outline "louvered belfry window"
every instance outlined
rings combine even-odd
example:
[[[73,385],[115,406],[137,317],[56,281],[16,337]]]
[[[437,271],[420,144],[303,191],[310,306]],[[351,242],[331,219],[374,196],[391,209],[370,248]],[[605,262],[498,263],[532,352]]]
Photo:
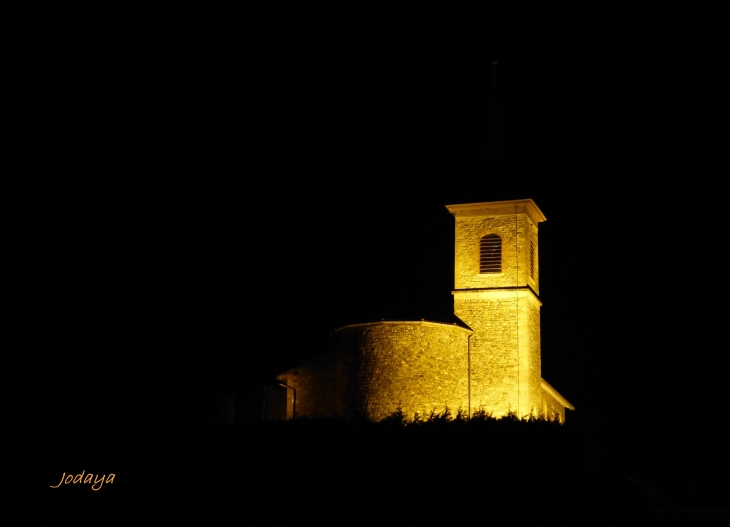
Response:
[[[531,239],[530,244],[530,274],[532,279],[534,280],[535,278],[535,243]]]
[[[501,238],[495,234],[489,234],[482,237],[480,241],[480,273],[501,273]]]

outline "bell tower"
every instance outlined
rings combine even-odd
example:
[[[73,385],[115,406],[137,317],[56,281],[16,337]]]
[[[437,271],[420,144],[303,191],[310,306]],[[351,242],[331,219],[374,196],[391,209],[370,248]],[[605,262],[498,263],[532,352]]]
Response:
[[[532,412],[536,415],[544,411],[541,371],[538,238],[538,224],[546,219],[533,200],[520,200],[452,205],[446,207],[455,217],[455,264],[454,313],[474,331],[469,344],[470,364],[469,368],[470,412],[482,408],[498,417],[512,411],[521,417]]]

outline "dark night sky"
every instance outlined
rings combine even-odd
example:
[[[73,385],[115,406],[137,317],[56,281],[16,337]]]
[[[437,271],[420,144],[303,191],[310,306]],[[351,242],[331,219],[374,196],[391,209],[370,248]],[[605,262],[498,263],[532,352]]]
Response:
[[[651,12],[548,5],[492,10],[472,7],[364,8],[220,8],[127,11],[125,6],[25,13],[22,23],[30,28],[15,41],[13,66],[19,164],[11,195],[15,212],[9,220],[14,313],[19,361],[12,374],[24,401],[19,419],[93,423],[206,422],[224,392],[236,395],[241,419],[256,415],[262,384],[279,372],[329,348],[329,331],[345,324],[390,318],[452,320],[453,221],[444,204],[533,198],[549,220],[540,226],[543,376],[579,408],[567,417],[590,425],[629,452],[660,449],[667,456],[690,436],[680,423],[698,421],[691,436],[709,457],[727,440],[716,416],[725,414],[727,357],[720,339],[724,334],[722,183],[726,161],[718,116],[728,103],[720,97],[717,43],[707,15],[668,3]],[[494,126],[493,60],[497,60],[499,124]]]

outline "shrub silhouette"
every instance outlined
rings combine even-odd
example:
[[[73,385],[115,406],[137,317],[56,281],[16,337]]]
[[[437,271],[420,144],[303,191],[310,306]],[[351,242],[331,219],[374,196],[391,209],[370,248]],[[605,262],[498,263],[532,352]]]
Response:
[[[449,424],[453,426],[473,425],[477,426],[489,423],[533,423],[561,425],[558,412],[549,417],[541,413],[536,415],[533,411],[521,417],[515,411],[511,410],[501,417],[495,417],[482,406],[472,412],[471,418],[466,413],[460,406],[455,416],[449,407],[445,406],[440,412],[433,408],[425,419],[418,411],[414,413],[413,418],[409,420],[400,406],[396,411],[377,423],[385,425],[406,427],[419,426],[441,426]]]

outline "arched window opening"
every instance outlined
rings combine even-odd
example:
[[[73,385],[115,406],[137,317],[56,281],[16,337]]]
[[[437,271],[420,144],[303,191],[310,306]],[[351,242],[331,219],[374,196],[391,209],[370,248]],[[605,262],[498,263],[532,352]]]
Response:
[[[501,238],[495,234],[489,234],[482,237],[480,241],[480,273],[501,273]]]

